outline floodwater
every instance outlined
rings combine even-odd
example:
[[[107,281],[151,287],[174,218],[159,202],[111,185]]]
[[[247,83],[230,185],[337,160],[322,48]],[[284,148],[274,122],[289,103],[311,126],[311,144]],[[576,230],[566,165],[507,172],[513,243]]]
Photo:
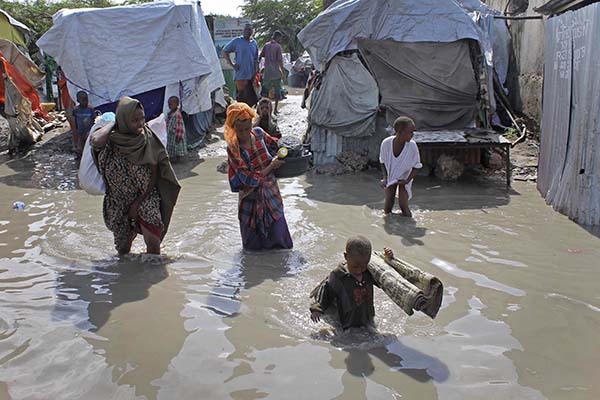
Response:
[[[215,171],[222,157],[176,166],[183,188],[164,247],[164,258],[142,257],[142,239],[137,239],[133,256],[120,259],[113,254],[112,237],[102,223],[101,199],[75,189],[75,174],[68,169],[47,171],[55,178],[45,181],[44,165],[17,160],[0,164],[0,399],[405,399],[600,399],[600,262],[600,239],[547,207],[532,185],[515,183],[509,191],[499,181],[447,183],[420,177],[414,186],[414,220],[382,217],[382,196],[375,173],[336,177],[310,175],[280,180],[288,220],[295,243],[294,251],[243,254],[237,221],[237,197],[228,190],[226,176]],[[312,324],[308,312],[308,292],[340,261],[345,239],[354,233],[368,236],[376,248],[390,245],[398,256],[440,277],[445,286],[443,307],[435,321],[418,312],[409,318],[376,288],[376,332],[356,330],[337,335],[326,323]],[[12,211],[13,200],[27,203],[25,211]]]

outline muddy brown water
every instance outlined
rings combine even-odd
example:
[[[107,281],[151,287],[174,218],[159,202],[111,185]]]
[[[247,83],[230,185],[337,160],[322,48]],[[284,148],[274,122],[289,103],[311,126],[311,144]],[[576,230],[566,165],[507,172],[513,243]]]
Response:
[[[133,256],[120,259],[114,256],[111,236],[102,223],[101,199],[76,189],[74,172],[53,170],[53,181],[35,180],[45,167],[25,160],[0,163],[0,398],[22,399],[402,399],[600,399],[600,291],[600,239],[546,206],[533,185],[515,183],[510,191],[498,182],[445,183],[420,177],[414,187],[414,220],[382,217],[382,196],[375,173],[336,177],[310,175],[280,180],[287,218],[295,243],[295,250],[264,253],[242,253],[237,221],[237,201],[216,166],[224,159],[218,157],[176,167],[184,185],[164,247],[165,258],[146,258],[140,238],[135,243]],[[346,237],[359,233],[369,237],[376,248],[391,246],[398,256],[440,277],[446,286],[443,307],[435,321],[419,313],[409,318],[376,289],[377,332],[354,330],[338,335],[325,323],[310,323],[307,293],[339,262]],[[25,211],[12,211],[13,200],[27,203]]]

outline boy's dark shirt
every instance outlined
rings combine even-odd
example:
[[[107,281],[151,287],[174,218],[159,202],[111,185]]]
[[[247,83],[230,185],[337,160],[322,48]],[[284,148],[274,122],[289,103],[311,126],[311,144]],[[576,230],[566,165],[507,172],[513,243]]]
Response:
[[[343,329],[365,326],[373,321],[375,313],[373,302],[373,285],[377,284],[368,270],[363,273],[362,282],[359,282],[353,275],[349,273],[345,264],[341,264],[335,270],[331,272],[328,278],[321,286],[317,292],[315,302],[311,305],[310,310],[323,313],[332,305],[336,307],[338,312],[339,318]]]

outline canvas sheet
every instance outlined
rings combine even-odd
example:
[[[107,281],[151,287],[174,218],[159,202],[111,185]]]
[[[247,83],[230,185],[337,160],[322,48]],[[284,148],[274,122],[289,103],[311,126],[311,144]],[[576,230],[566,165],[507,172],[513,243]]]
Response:
[[[101,9],[60,10],[54,17],[54,26],[36,42],[44,52],[54,57],[62,67],[66,75],[75,85],[70,84],[69,90],[73,97],[81,88],[89,92],[91,105],[99,105],[116,101],[123,95],[133,95],[209,75],[214,75],[195,86],[201,93],[198,108],[206,107],[205,100],[210,94],[209,89],[222,81],[222,73],[215,68],[216,53],[198,2],[178,1],[172,2],[161,2]]]
[[[303,29],[297,37],[308,51],[318,69],[323,70],[326,64],[339,52],[350,49],[356,49],[358,39],[379,40],[393,40],[399,42],[454,42],[461,39],[473,39],[480,42],[489,65],[492,61],[492,48],[490,40],[465,9],[458,3],[452,0],[338,0]]]
[[[397,116],[408,116],[414,119],[418,129],[434,130],[443,128],[448,129],[459,129],[468,126],[474,120],[478,105],[477,95],[478,89],[469,50],[469,46],[466,40],[449,43],[401,43],[393,41],[380,41],[360,40],[359,45],[360,50],[374,75],[379,87],[382,105],[386,107],[388,112],[388,121],[391,125]]]
[[[320,88],[313,90],[309,116],[311,124],[326,129],[331,133],[346,137],[362,137],[372,135],[375,129],[375,120],[379,102],[379,92],[376,81],[358,58],[358,54],[354,53],[350,57],[338,56],[333,59],[323,78]]]

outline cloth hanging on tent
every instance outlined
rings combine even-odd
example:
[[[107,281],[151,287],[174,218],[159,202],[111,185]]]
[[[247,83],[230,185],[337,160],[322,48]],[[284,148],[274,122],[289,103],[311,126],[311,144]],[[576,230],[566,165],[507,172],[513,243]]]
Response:
[[[9,75],[5,75],[3,79],[1,79],[2,83],[4,102],[4,115],[9,123],[8,144],[9,150],[15,150],[22,146],[28,146],[38,141],[44,132],[42,128],[33,117],[33,113],[31,107],[31,102],[23,96]]]
[[[31,104],[32,112],[41,117],[47,120],[51,120],[51,118],[41,107],[41,102],[38,94],[35,88],[31,84],[19,71],[15,66],[8,62],[4,56],[0,51],[0,63],[2,63],[4,72],[11,78],[14,84],[24,98],[25,97]],[[0,103],[5,103],[5,89],[4,80],[0,78]]]
[[[379,101],[379,94],[376,81],[358,58],[358,54],[354,53],[350,57],[338,56],[333,59],[325,73],[320,89],[314,89],[309,115],[309,120],[313,125],[325,128],[338,135],[346,137],[360,137],[371,136],[375,129],[375,122]]]
[[[5,39],[0,39],[0,51],[4,56],[8,62],[15,66],[24,77],[35,87],[39,86],[44,80],[45,76],[43,72],[39,69],[37,65],[18,49],[16,45],[10,41]]]
[[[360,40],[358,44],[360,51],[377,81],[382,99],[381,103],[387,108],[387,118],[390,125],[399,116],[408,116],[414,119],[418,129],[460,129],[466,127],[474,120],[478,107],[478,87],[471,59],[468,41],[462,40],[450,43],[433,43],[429,42],[411,43],[402,43],[389,40],[382,41]]]

